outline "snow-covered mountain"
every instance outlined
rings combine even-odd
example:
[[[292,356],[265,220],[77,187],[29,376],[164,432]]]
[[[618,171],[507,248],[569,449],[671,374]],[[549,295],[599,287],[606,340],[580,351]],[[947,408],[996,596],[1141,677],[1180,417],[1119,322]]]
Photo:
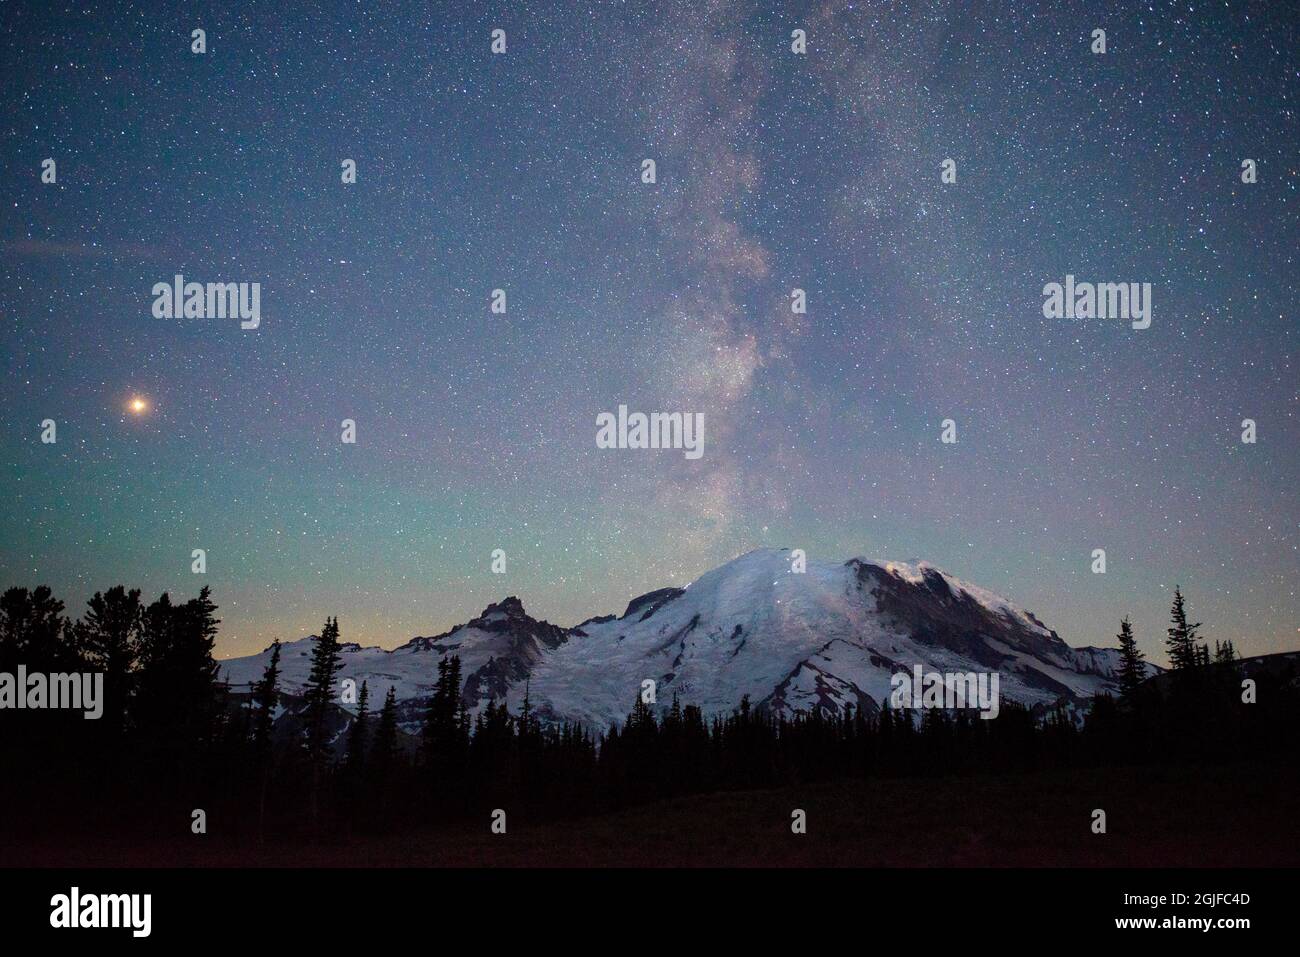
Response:
[[[659,706],[666,707],[674,694],[710,714],[731,711],[747,695],[753,705],[789,715],[819,709],[831,715],[849,704],[873,714],[889,697],[891,676],[920,664],[926,672],[998,672],[1002,700],[1045,706],[1063,699],[1073,703],[1114,688],[1118,649],[1071,648],[1033,615],[984,590],[943,573],[927,563],[875,563],[856,558],[842,564],[807,562],[806,571],[795,572],[789,549],[752,551],[700,577],[685,588],[665,588],[634,599],[621,616],[601,616],[566,629],[530,617],[517,597],[490,606],[478,617],[437,637],[418,637],[394,650],[345,644],[340,677],[368,681],[373,706],[394,686],[404,727],[415,728],[443,655],[461,657],[465,703],[475,712],[494,699],[517,711],[527,684],[534,708],[544,720],[573,720],[597,730],[625,717],[646,678],[655,681]],[[301,689],[309,673],[312,637],[282,645],[282,687],[291,692]],[[262,675],[270,649],[258,655],[223,662],[223,673],[238,691]]]

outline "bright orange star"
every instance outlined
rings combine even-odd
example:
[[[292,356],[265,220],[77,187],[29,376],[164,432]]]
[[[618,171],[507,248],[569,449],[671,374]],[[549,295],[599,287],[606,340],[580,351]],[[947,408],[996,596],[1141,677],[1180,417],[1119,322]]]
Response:
[[[141,397],[135,397],[129,401],[129,408],[131,412],[140,415],[148,411],[149,406],[147,401]]]

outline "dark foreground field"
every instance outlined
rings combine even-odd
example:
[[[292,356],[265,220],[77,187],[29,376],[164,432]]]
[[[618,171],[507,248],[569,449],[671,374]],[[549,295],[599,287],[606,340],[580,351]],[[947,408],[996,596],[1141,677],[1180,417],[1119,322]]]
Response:
[[[169,843],[101,837],[74,842],[38,839],[7,822],[0,863],[12,866],[652,866],[877,866],[900,867],[1035,866],[1292,866],[1300,864],[1300,773],[1295,769],[1240,765],[1208,769],[1114,769],[984,777],[835,782],[788,789],[711,794],[649,805],[605,816],[563,821],[530,822],[523,814],[509,815],[507,835],[491,835],[487,807],[479,823],[438,826],[417,833],[348,839],[326,834],[320,841],[233,845],[221,839],[221,821],[209,820],[209,833]],[[791,834],[791,811],[797,807],[807,811],[807,835]],[[1093,834],[1090,825],[1095,808],[1106,810],[1107,834]]]

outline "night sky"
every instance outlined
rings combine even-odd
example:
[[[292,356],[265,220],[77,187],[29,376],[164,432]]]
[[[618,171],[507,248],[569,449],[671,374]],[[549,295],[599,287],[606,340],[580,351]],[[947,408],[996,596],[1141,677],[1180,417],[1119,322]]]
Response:
[[[77,615],[92,592],[120,582],[185,597],[210,584],[224,620],[219,657],[312,633],[337,613],[345,640],[389,646],[463,622],[508,593],[559,625],[622,609],[631,596],[691,579],[752,547],[803,547],[814,560],[922,558],[1029,608],[1072,644],[1112,644],[1120,617],[1131,613],[1141,648],[1160,663],[1171,590],[1180,583],[1207,639],[1232,638],[1246,655],[1300,645],[1300,422],[1297,415],[1300,16],[1290,3],[830,3],[818,4],[331,3],[126,5],[0,4],[2,110],[0,587],[49,583]],[[617,409],[704,412],[705,454],[597,449],[595,416]],[[178,274],[199,282],[261,282],[261,327],[242,331],[237,319],[154,319],[152,287]],[[1080,281],[1153,283],[1151,328],[1112,319],[1044,319],[1042,288],[1073,273]],[[192,549],[207,549],[207,575],[190,573]],[[807,290],[807,314],[790,312],[791,289]],[[808,54],[791,53],[791,30],[807,30]],[[507,575],[490,573],[492,549],[506,551]],[[190,52],[192,29],[207,31],[207,54]],[[1241,443],[1242,419],[1257,421],[1258,443]],[[958,443],[940,443],[943,419],[956,420]],[[357,421],[356,445],[339,441],[344,418]],[[1106,549],[1107,574],[1092,574],[1092,549]],[[1106,29],[1107,53],[1090,52],[1093,29]],[[57,160],[57,183],[41,183],[43,159]],[[489,310],[495,288],[507,291],[506,315]],[[341,183],[342,160],[356,160],[357,183]],[[643,159],[657,161],[657,183],[641,182]],[[44,419],[57,421],[57,443],[41,443]],[[506,30],[506,53],[490,52],[494,28]],[[957,183],[939,180],[946,158],[957,161]],[[1257,161],[1257,183],[1240,180],[1245,158]]]

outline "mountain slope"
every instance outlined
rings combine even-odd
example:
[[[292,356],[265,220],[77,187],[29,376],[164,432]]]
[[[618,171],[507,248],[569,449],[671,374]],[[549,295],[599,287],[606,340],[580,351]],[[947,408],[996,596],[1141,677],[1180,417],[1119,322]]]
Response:
[[[416,638],[393,651],[346,645],[340,677],[369,681],[372,701],[380,701],[390,685],[396,688],[405,727],[415,727],[443,655],[461,656],[465,704],[475,712],[491,700],[504,700],[517,711],[527,685],[534,708],[545,721],[574,720],[598,729],[624,718],[645,680],[654,680],[659,708],[675,695],[710,714],[732,710],[745,695],[756,706],[787,714],[818,708],[831,715],[849,704],[873,714],[889,697],[891,676],[919,665],[929,672],[997,672],[1002,698],[1031,706],[1081,700],[1114,688],[1117,649],[1071,648],[1033,615],[984,590],[943,573],[927,563],[874,563],[856,558],[842,564],[808,562],[806,572],[794,573],[789,550],[766,549],[750,552],[700,577],[686,588],[664,588],[632,600],[622,616],[600,616],[567,630],[529,617],[516,597],[490,606],[479,617],[440,636]],[[282,665],[286,690],[301,689],[309,668],[310,638],[284,645]],[[265,653],[223,663],[228,678],[236,688],[258,679],[269,655]]]

